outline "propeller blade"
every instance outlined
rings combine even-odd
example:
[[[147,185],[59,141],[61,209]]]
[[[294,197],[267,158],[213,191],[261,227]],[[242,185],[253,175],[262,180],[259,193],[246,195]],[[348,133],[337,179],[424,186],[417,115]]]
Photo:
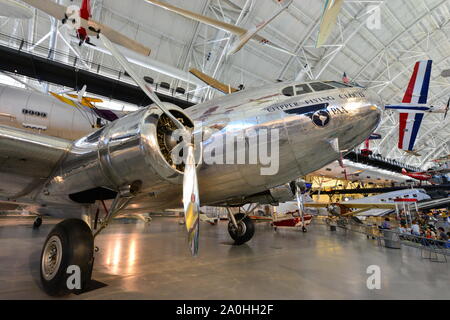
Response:
[[[297,204],[300,216],[301,216],[302,226],[303,231],[307,230],[306,229],[304,223],[304,212],[303,197],[302,192],[306,191],[306,186],[304,182],[305,181],[297,181],[296,184],[296,196]]]
[[[195,159],[194,148],[192,144],[190,144],[187,149],[188,150],[185,165],[183,181],[183,201],[185,217],[185,223],[188,234],[188,240],[192,256],[196,256],[198,252],[199,234],[199,214],[200,210],[199,199],[198,185]]]
[[[450,97],[449,100],[448,100],[444,116],[444,120],[446,119],[450,106]]]
[[[125,57],[112,43],[106,36],[101,33],[100,32],[99,36],[106,48],[109,50],[119,63],[150,99],[158,106],[160,110],[168,116],[175,124],[178,128],[184,130],[186,129],[182,123],[167,110],[160,100],[151,87],[146,84],[142,77],[138,76],[138,75],[134,70]]]

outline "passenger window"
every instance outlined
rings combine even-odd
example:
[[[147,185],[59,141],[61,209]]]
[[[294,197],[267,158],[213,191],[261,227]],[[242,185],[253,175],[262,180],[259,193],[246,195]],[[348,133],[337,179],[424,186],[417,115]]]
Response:
[[[313,92],[312,91],[311,89],[307,84],[304,84],[300,85],[296,85],[295,87],[296,95],[300,95]]]
[[[335,88],[331,86],[324,83],[318,82],[314,82],[316,83],[310,83],[310,85],[313,89],[315,91],[319,91],[330,90],[335,89]]]
[[[282,94],[286,96],[294,96],[294,91],[293,86],[289,86],[291,87],[287,87],[282,90]]]

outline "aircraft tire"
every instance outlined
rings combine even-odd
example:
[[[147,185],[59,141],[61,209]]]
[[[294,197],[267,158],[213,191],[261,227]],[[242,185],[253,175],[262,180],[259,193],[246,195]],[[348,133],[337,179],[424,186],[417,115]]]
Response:
[[[236,229],[230,220],[228,226],[228,231],[231,237],[235,241],[235,245],[241,245],[245,243],[250,240],[253,236],[255,231],[255,227],[253,221],[247,216],[241,213],[235,214],[235,218],[238,224],[238,229]]]
[[[90,281],[92,272],[93,265],[94,239],[90,228],[85,222],[79,219],[67,219],[57,224],[52,230],[47,237],[42,250],[40,262],[40,276],[42,285],[45,292],[51,296],[62,296],[71,293],[78,293],[86,289]],[[72,268],[69,271],[69,266],[79,266],[80,288],[68,288],[68,284],[76,284],[76,280],[73,281],[72,275],[76,277],[77,271]]]

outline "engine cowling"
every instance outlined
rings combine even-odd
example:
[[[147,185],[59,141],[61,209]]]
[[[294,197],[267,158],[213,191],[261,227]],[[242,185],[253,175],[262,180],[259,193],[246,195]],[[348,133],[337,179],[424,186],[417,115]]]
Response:
[[[166,187],[170,184],[181,184],[183,177],[183,165],[174,165],[171,155],[171,149],[179,143],[172,138],[172,133],[177,129],[173,122],[155,106],[151,106],[142,110],[130,114],[121,118],[88,136],[76,141],[61,165],[61,169],[45,187],[44,194],[49,197],[56,196],[63,194],[70,195],[71,199],[78,202],[92,202],[96,197],[94,193],[100,188],[104,188],[115,191],[126,185],[139,185],[140,192],[156,192]],[[169,103],[165,103],[166,108],[185,125],[189,128],[193,126],[192,120],[177,106]]]

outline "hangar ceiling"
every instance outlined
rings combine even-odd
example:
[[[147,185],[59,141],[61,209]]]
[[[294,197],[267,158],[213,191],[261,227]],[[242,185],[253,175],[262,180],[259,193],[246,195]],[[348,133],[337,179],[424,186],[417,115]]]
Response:
[[[227,56],[226,51],[229,35],[216,29],[187,19],[147,3],[143,0],[91,0],[93,18],[112,27],[151,48],[152,52],[149,58],[139,58],[141,62],[137,67],[142,73],[154,78],[156,82],[168,82],[173,87],[182,87],[203,98],[210,98],[221,94],[203,86],[186,74],[189,68],[195,67],[225,83],[237,86],[242,83],[248,88],[259,86],[281,79],[288,80],[295,79],[306,63],[309,67],[306,79],[340,80],[344,72],[353,81],[376,90],[386,103],[400,102],[412,71],[412,67],[417,60],[430,59],[434,60],[430,93],[431,103],[437,105],[446,104],[450,94],[450,78],[440,75],[450,67],[450,0],[419,0],[345,1],[337,25],[324,47],[315,48],[320,20],[325,0],[294,0],[293,4],[266,28],[260,34],[274,43],[297,54],[291,55],[251,42],[235,55]],[[449,117],[444,122],[442,114],[426,115],[416,145],[420,157],[408,155],[397,149],[397,129],[398,115],[386,110],[380,127],[377,131],[383,138],[372,143],[373,152],[417,166],[430,166],[433,158],[450,154],[450,134]],[[278,0],[169,0],[170,4],[248,28],[269,17],[279,7]],[[34,43],[53,31],[54,22],[44,13],[35,10],[32,20],[22,21],[9,18],[0,18],[1,33],[24,39]],[[117,68],[111,56],[95,48],[86,45],[78,48],[77,41],[73,39],[73,45],[84,59]],[[380,15],[380,26],[368,22],[368,17],[379,9]],[[55,44],[57,50],[70,52],[67,45],[57,38]],[[57,0],[60,4],[68,5],[82,1]],[[40,45],[51,46],[51,34]],[[74,38],[67,34],[67,39]]]

